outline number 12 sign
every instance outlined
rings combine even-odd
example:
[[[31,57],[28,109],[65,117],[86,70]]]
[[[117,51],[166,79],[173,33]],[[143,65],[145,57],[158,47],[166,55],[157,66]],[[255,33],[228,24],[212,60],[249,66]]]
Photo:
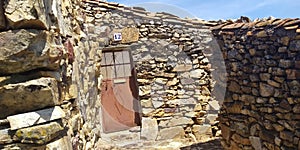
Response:
[[[120,33],[114,33],[114,41],[121,41],[122,39],[122,34]]]

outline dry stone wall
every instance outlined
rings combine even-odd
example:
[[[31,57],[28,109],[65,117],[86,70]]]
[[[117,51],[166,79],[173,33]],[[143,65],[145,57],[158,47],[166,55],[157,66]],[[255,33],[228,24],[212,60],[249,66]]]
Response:
[[[125,7],[119,4],[85,0],[82,6],[82,11],[86,13],[85,22],[86,20],[85,28],[88,39],[99,46],[97,52],[100,58],[101,50],[107,50],[130,49],[134,61],[137,74],[137,80],[139,88],[139,98],[141,105],[142,124],[141,127],[141,138],[147,140],[159,140],[172,139],[189,138],[195,141],[202,140],[212,137],[218,129],[216,120],[219,107],[218,101],[211,94],[213,90],[215,81],[212,78],[212,66],[210,58],[211,54],[214,50],[213,43],[213,38],[209,29],[203,25],[201,21],[196,20],[182,19],[166,13],[153,13],[147,12],[142,8],[135,7],[133,8]],[[113,40],[114,33],[122,33],[122,41],[116,41]],[[101,110],[97,105],[95,112],[101,116]],[[101,93],[101,80],[99,80],[98,87]],[[98,97],[96,103],[100,103],[100,97]],[[101,72],[98,78],[102,79]]]
[[[299,136],[299,118],[300,68],[299,64],[300,58],[300,23],[299,19],[278,19],[270,18],[251,22],[246,18],[242,18],[234,22],[230,21],[221,23],[214,24],[211,29],[222,49],[227,69],[228,84],[227,91],[222,110],[220,114],[220,120],[223,139],[222,143],[225,149],[242,149],[240,150],[253,149],[257,150],[266,149],[274,150],[285,149],[300,149]]]
[[[79,115],[75,100],[77,96],[76,88],[71,81],[71,76],[74,53],[74,47],[79,38],[80,27],[76,20],[73,20],[73,16],[76,15],[76,10],[77,1],[69,1],[51,0],[47,1],[37,0],[2,0],[0,3],[0,109],[0,149],[72,149],[71,138],[74,134],[72,129],[76,126],[76,122],[72,121],[73,116]],[[79,122],[81,117],[76,117]]]

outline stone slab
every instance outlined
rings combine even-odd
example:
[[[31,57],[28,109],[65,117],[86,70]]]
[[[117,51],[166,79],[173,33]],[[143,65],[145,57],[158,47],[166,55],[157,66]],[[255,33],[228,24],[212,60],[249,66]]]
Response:
[[[174,139],[180,139],[184,137],[185,133],[185,132],[183,128],[184,127],[178,126],[174,127],[166,128],[160,130],[159,132],[159,136],[158,136],[157,140],[161,140]]]
[[[155,140],[157,138],[158,132],[158,126],[157,121],[156,119],[148,118],[143,117],[142,120],[142,126],[141,135],[141,139],[150,140]]]
[[[59,122],[52,122],[51,123],[45,124],[27,128],[25,128],[17,130],[13,138],[14,140],[15,141],[20,142],[26,144],[38,144],[40,145],[45,144],[49,142],[60,135],[62,130],[64,129]]]
[[[50,19],[51,11],[54,13],[51,6],[53,0],[46,1],[40,0],[8,0],[4,6],[5,17],[7,18],[8,24],[11,28],[15,29],[24,28],[50,29],[51,24],[51,17]]]
[[[59,63],[63,53],[64,49],[54,44],[54,40],[59,40],[52,37],[52,34],[46,31],[34,30],[28,30],[20,29],[22,30],[17,30],[1,32],[0,35],[0,74],[10,74],[19,73],[41,68],[51,70],[57,70],[59,67]]]
[[[55,107],[50,108],[28,113],[20,114],[12,116],[7,117],[8,120],[10,124],[10,129],[13,130],[31,126],[47,122],[65,117],[65,113],[64,112],[59,106],[55,106]]]
[[[15,115],[21,113],[33,111],[61,104],[62,103],[59,98],[57,81],[53,78],[43,78],[45,77],[33,80],[31,80],[22,83],[10,84],[0,87],[0,107],[1,105],[0,114],[0,119],[6,118],[11,115]]]

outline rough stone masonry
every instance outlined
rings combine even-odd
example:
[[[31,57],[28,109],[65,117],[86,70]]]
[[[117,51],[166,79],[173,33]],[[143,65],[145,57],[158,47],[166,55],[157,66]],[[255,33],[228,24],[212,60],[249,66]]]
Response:
[[[266,19],[253,21],[243,18],[236,21],[205,22],[201,20],[183,19],[167,13],[150,13],[139,7],[130,8],[119,4],[93,0],[5,0],[0,3],[0,149],[7,149],[110,149],[120,142],[149,142],[158,143],[165,140],[179,141],[186,145],[199,142],[220,134],[219,126],[221,126],[223,140],[222,144],[225,149],[299,149],[299,114],[300,64],[300,38],[299,19]],[[132,137],[116,133],[121,136],[110,136],[110,143],[103,142],[106,135],[103,131],[101,96],[101,84],[103,77],[103,68],[101,64],[104,51],[126,49],[130,51],[135,65],[139,95],[141,127],[127,131]],[[123,39],[119,41],[113,41],[113,33],[122,33]],[[145,146],[136,144],[130,148]],[[221,111],[219,106],[224,99]]]

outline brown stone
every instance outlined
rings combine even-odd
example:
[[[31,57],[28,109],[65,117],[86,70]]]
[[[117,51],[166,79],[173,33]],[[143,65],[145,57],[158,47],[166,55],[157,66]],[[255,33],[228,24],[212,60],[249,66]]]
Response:
[[[122,29],[121,34],[122,32],[122,39],[121,43],[130,43],[135,42],[139,40],[139,32],[137,28],[133,27],[129,27]]]
[[[250,142],[251,141],[247,138],[243,137],[242,136],[237,134],[233,134],[232,137],[233,140],[237,143],[244,145],[251,145]]]
[[[160,130],[159,133],[159,137],[158,135],[157,140],[175,139],[180,139],[184,137],[185,133],[183,127],[179,126],[177,126],[175,127],[165,128]]]
[[[226,105],[227,107],[227,113],[230,113],[237,114],[241,113],[242,107],[245,105],[241,102],[235,101],[237,102],[232,103],[228,105]]]
[[[273,95],[275,91],[274,92],[274,87],[271,86],[267,84],[262,83],[261,82],[259,87],[260,89],[260,95],[264,97],[268,97]]]
[[[286,140],[290,142],[294,142],[293,141],[294,134],[292,132],[288,131],[283,131],[281,132],[280,133],[280,138],[284,140]]]
[[[275,134],[269,131],[263,130],[262,129],[259,133],[259,136],[261,139],[271,143],[274,143],[274,139],[275,139],[274,135]]]
[[[268,36],[267,32],[265,31],[261,31],[259,32],[255,35],[259,38],[263,38]]]
[[[33,144],[45,144],[58,136],[63,129],[63,127],[57,122],[50,122],[52,123],[41,125],[35,126],[33,127],[25,128],[17,130],[13,138],[16,141],[18,141],[22,143]]]
[[[222,137],[227,141],[229,141],[232,135],[231,128],[223,124],[221,124]]]
[[[234,81],[231,81],[228,87],[228,90],[232,92],[236,92],[239,93],[240,91],[240,87],[238,83]]]
[[[287,77],[287,79],[300,79],[300,71],[298,70],[291,69],[287,69],[286,71]]]
[[[58,105],[62,103],[59,98],[58,88],[56,79],[50,78],[38,78],[40,79],[31,80],[23,83],[11,84],[10,84],[0,87],[0,106],[2,107],[0,110],[0,118],[4,118],[10,115],[14,115],[20,113],[37,110],[40,109],[47,107]]]
[[[288,83],[289,88],[291,95],[296,96],[300,96],[300,83],[296,80],[293,81]]]
[[[52,9],[52,0],[47,1],[39,0],[34,0],[36,1],[30,0],[9,0],[4,7],[5,13],[6,19],[7,17],[8,25],[12,28],[16,29],[23,28],[28,28],[45,29],[49,29],[51,25],[51,20],[50,15],[58,11]]]
[[[55,45],[53,40],[56,38],[51,38],[52,35],[46,31],[30,30],[25,30],[21,29],[23,30],[18,30],[2,32],[0,34],[0,74],[7,74],[24,72],[32,70],[41,68],[51,70],[57,70],[59,66],[60,58],[61,60],[64,50],[64,49]]]
[[[262,146],[261,139],[258,137],[251,136],[249,137],[252,147],[256,150],[262,150]]]

